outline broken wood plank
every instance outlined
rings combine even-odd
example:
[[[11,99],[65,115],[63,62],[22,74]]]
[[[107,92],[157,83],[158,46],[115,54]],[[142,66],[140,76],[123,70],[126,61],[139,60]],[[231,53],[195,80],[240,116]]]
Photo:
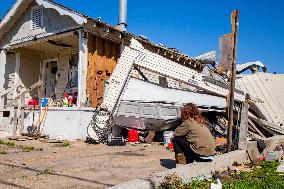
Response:
[[[155,136],[155,132],[154,131],[150,131],[145,139],[145,140],[148,144],[152,144],[151,143],[153,140]]]
[[[248,124],[248,110],[249,106],[248,102],[244,102],[242,105],[241,116],[240,131],[239,142],[246,142],[247,140]]]
[[[263,135],[263,134],[256,126],[249,118],[248,121],[249,124],[256,132],[258,134],[262,137],[266,138],[267,137]]]
[[[24,127],[24,117],[25,111],[24,107],[25,103],[25,97],[23,96],[21,96],[20,107],[20,125],[19,123],[20,127],[19,129],[20,135],[23,133]]]

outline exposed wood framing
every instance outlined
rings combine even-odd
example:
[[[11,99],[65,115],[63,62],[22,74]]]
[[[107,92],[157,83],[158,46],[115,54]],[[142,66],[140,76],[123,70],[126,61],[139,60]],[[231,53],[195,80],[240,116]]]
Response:
[[[20,61],[21,63],[20,57],[21,57],[19,52],[17,52],[16,55],[16,60],[15,71],[14,84],[13,89],[14,87],[13,98],[15,98],[17,94],[17,90],[18,84],[20,77],[19,79],[20,65]]]
[[[90,102],[91,107],[99,106],[102,102],[104,94],[105,87],[105,83],[109,78],[114,70],[117,63],[119,52],[119,45],[104,39],[95,36],[89,33],[88,50],[88,62],[87,83],[86,81],[87,89],[87,96]]]
[[[235,89],[236,69],[236,56],[237,42],[238,30],[239,14],[239,10],[234,10],[232,13],[231,17],[232,27],[232,58],[230,68],[229,90],[228,101],[228,124],[227,147],[227,151],[229,152],[231,151],[232,143],[232,134],[234,121],[233,117],[234,105],[234,98],[235,100],[234,93]]]

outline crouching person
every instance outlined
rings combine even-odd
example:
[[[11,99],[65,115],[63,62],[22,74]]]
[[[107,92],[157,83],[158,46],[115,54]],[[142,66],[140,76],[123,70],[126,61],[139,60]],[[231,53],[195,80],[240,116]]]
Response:
[[[215,153],[215,142],[213,137],[211,133],[205,124],[201,114],[198,108],[192,104],[186,104],[181,111],[181,118],[183,123],[175,129],[173,141],[174,148],[176,159],[176,164],[182,164],[193,163],[194,161],[201,162],[212,161],[212,157]]]

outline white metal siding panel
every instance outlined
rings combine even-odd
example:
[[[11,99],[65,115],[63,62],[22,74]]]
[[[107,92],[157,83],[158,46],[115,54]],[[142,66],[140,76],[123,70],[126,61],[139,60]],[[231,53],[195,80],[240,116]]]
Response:
[[[283,86],[284,80],[284,74],[263,74],[263,76],[265,79],[267,83],[268,92],[269,90],[273,95],[272,97],[274,100],[279,106],[281,113],[282,120],[284,121],[284,84]]]
[[[281,95],[281,91],[284,91],[283,87],[283,83],[282,85],[277,84],[273,81],[271,80],[271,76],[273,79],[273,75],[268,73],[255,73],[257,74],[245,75],[241,78],[236,80],[236,86],[242,90],[247,92],[252,98],[260,99],[264,103],[258,102],[255,103],[256,105],[264,116],[265,116],[267,120],[279,126],[284,123],[283,114],[283,108],[281,112],[281,104],[284,104],[283,102],[283,98],[279,101],[283,95],[283,92]]]
[[[149,71],[150,70],[141,69],[140,67],[140,69],[148,80],[153,83],[159,84],[159,76],[162,76],[163,78],[163,75]],[[167,78],[168,86],[170,88],[174,88],[178,89],[189,88],[189,86],[187,86],[184,84],[182,84],[182,83],[170,78]],[[139,71],[133,70],[132,73],[132,77],[140,79],[143,79],[141,75],[137,72]]]

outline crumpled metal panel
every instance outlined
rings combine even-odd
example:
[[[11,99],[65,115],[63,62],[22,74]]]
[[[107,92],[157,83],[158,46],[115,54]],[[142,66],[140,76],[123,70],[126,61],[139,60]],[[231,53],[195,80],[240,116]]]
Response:
[[[180,117],[180,110],[183,104],[192,103],[198,106],[202,112],[214,111],[223,112],[226,110],[226,98],[182,90],[162,87],[149,82],[147,82],[133,78],[131,78],[128,83],[121,98],[121,102],[117,111],[114,116],[114,120],[115,124],[138,129],[150,129],[155,131],[159,131],[171,128],[178,125],[178,117]]]
[[[248,93],[250,97],[253,101],[250,107],[259,114],[260,118],[268,121],[278,126],[283,128],[284,120],[284,84],[283,86],[284,79],[284,75],[282,74],[258,73],[254,73],[256,74],[244,75],[240,78],[236,80],[236,87]]]
[[[237,73],[241,73],[247,70],[252,68],[254,66],[261,67],[265,73],[266,71],[266,66],[260,61],[256,61],[254,62],[249,62],[242,64],[238,64],[236,65],[236,69]]]
[[[211,95],[188,91],[168,88],[161,87],[157,85],[143,81],[137,79],[131,78],[128,83],[124,92],[120,100],[128,101],[132,101],[155,102],[162,102],[179,104],[192,103],[198,106],[203,107],[209,108],[225,109],[227,106],[226,98]]]

